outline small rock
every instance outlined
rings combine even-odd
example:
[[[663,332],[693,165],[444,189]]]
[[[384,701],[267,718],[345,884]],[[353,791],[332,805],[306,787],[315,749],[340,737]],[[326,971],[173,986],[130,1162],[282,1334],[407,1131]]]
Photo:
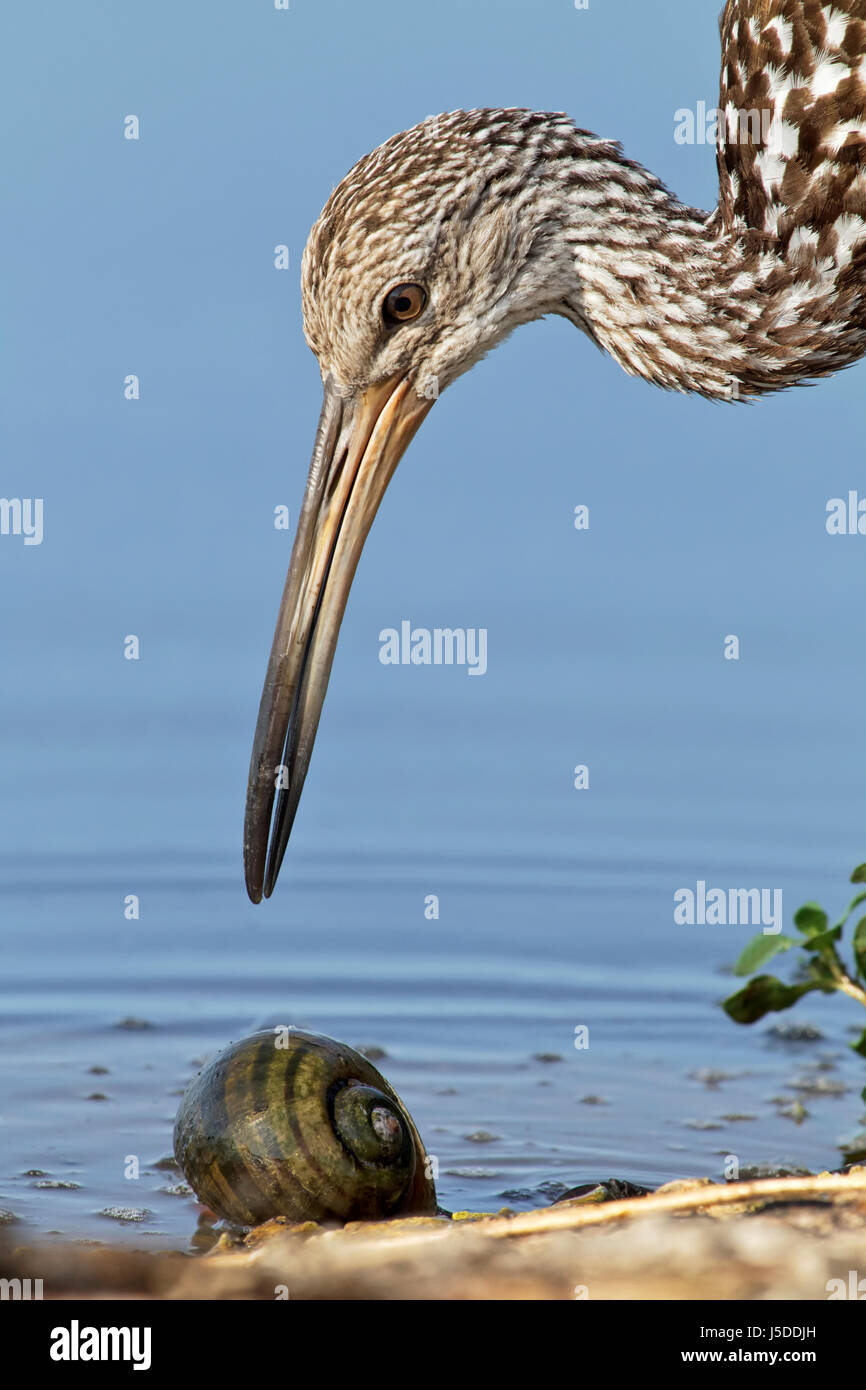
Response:
[[[498,1135],[485,1130],[478,1130],[464,1135],[465,1140],[475,1143],[483,1144],[497,1141],[502,1137]]]
[[[800,1100],[796,1099],[780,1106],[778,1112],[780,1116],[791,1119],[798,1124],[802,1123],[808,1116],[809,1113]]]
[[[592,1094],[580,1098],[579,1103],[586,1105],[606,1105],[610,1103],[602,1097]]]
[[[708,1087],[713,1088],[725,1081],[736,1079],[736,1074],[719,1069],[704,1067],[689,1073],[689,1078],[695,1080]]]
[[[540,1195],[551,1202],[555,1201],[567,1191],[567,1184],[559,1180],[549,1179],[542,1182],[535,1188],[510,1189],[497,1194],[507,1201],[525,1202],[530,1201],[537,1202]]]
[[[147,1208],[117,1207],[108,1207],[100,1211],[100,1215],[119,1222],[132,1223],[143,1222],[154,1214]]]
[[[611,1178],[602,1182],[582,1184],[565,1192],[555,1200],[557,1204],[589,1205],[609,1201],[616,1201],[650,1195],[650,1189],[628,1181]]]
[[[846,1165],[856,1164],[866,1158],[866,1130],[855,1134],[841,1141],[839,1146],[842,1150]]]
[[[808,1095],[818,1096],[823,1095],[833,1095],[838,1096],[846,1094],[850,1089],[843,1081],[835,1080],[822,1076],[802,1077],[788,1084],[790,1089],[796,1090]]]
[[[95,1092],[88,1095],[86,1099],[90,1101],[108,1101],[109,1097],[105,1093],[99,1092]]]
[[[536,1187],[536,1192],[552,1201],[556,1199],[567,1191],[567,1184],[559,1180],[550,1179],[542,1182]]]
[[[767,1029],[766,1035],[781,1041],[794,1043],[820,1041],[824,1038],[823,1033],[817,1028],[807,1023],[779,1022]]]
[[[800,1177],[809,1177],[813,1175],[810,1169],[794,1164],[781,1164],[760,1163],[751,1165],[744,1165],[740,1171],[740,1180],[747,1181],[769,1178]]]
[[[290,1233],[294,1236],[320,1233],[324,1229],[318,1223],[311,1221],[299,1223],[292,1223],[286,1216],[277,1216],[253,1228],[242,1237],[242,1244],[248,1248],[254,1248],[266,1242],[274,1236]],[[368,1225],[372,1223],[357,1223]]]
[[[113,1026],[117,1029],[128,1030],[133,1031],[150,1029],[154,1027],[152,1023],[146,1020],[132,1016],[127,1016],[116,1022]]]
[[[555,1063],[563,1061],[562,1055],[554,1052],[541,1052],[533,1055],[533,1060],[546,1064]]]
[[[102,1075],[109,1074],[109,1069],[106,1067],[95,1065],[88,1068],[88,1073],[94,1075]]]
[[[450,1168],[445,1170],[447,1175],[460,1178],[471,1179],[481,1179],[481,1180],[498,1178],[503,1176],[498,1170],[480,1167],[462,1167],[458,1168]]]

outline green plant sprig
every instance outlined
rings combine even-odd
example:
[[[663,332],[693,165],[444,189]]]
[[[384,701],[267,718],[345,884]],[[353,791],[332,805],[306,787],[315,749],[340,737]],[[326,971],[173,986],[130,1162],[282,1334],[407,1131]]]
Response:
[[[825,993],[841,992],[866,1007],[866,915],[856,924],[852,941],[854,968],[848,968],[839,953],[839,944],[849,919],[857,907],[866,901],[865,889],[854,897],[840,919],[831,927],[827,915],[818,904],[810,902],[799,908],[793,919],[801,938],[778,935],[759,935],[747,944],[736,963],[734,973],[740,976],[754,975],[747,986],[724,1001],[723,1008],[736,1023],[751,1024],[769,1013],[789,1009],[808,993],[818,990]],[[772,958],[794,947],[803,953],[800,959],[801,978],[788,985],[772,975],[754,974]],[[866,1059],[866,1032],[866,1028],[850,1046]],[[851,874],[851,883],[866,884],[866,864],[861,864]]]

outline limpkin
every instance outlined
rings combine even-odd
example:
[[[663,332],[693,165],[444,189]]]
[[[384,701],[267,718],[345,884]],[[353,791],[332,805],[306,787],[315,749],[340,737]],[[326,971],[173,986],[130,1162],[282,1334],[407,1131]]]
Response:
[[[303,330],[322,370],[324,402],[262,697],[250,769],[244,844],[247,891],[254,902],[273,891],[303,787],[349,589],[366,535],[395,466],[438,395],[517,326],[547,314],[564,315],[630,372],[668,389],[736,402],[843,369],[866,352],[866,0],[728,0],[720,19],[722,58],[718,149],[719,203],[710,214],[684,205],[614,142],[577,128],[565,114],[514,109],[463,110],[426,119],[361,159],[332,193],[310,235],[302,262]]]

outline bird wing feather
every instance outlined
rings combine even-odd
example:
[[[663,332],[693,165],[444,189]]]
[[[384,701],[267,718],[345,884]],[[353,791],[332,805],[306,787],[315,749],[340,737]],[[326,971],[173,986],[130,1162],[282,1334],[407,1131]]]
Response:
[[[835,257],[849,264],[866,237],[866,0],[728,0],[720,18],[722,53],[718,155],[720,182],[720,215],[728,231],[750,230],[773,238],[780,254],[805,246],[824,262]]]

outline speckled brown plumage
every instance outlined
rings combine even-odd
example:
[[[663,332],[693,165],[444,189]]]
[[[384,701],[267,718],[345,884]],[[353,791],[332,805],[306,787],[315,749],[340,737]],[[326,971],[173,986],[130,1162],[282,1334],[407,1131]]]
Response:
[[[302,267],[306,337],[327,371],[350,392],[398,370],[413,370],[420,391],[440,390],[522,322],[551,312],[566,315],[631,372],[668,388],[731,399],[773,391],[847,366],[866,350],[866,0],[729,0],[721,19],[722,49],[719,206],[709,214],[681,204],[652,174],[623,156],[619,145],[577,128],[566,115],[513,109],[458,112],[430,118],[363,158],[334,191],[310,236]],[[399,280],[421,281],[431,287],[429,312],[395,336],[382,334],[381,295]]]

